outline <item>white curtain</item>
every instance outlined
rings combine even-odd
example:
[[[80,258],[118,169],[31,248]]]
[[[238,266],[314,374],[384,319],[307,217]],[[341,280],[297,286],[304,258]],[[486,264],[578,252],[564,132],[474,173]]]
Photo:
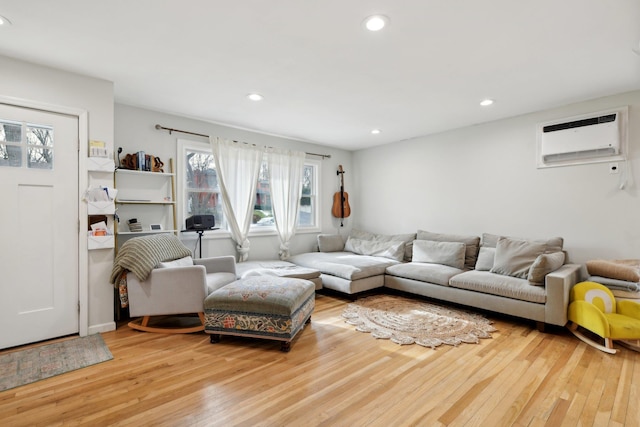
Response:
[[[279,253],[281,261],[289,258],[289,240],[294,236],[298,221],[299,205],[302,188],[302,179],[305,157],[304,152],[267,148],[267,159],[272,208],[276,227],[280,240],[280,249]]]
[[[262,161],[264,148],[241,143],[237,143],[215,137],[210,138],[213,149],[218,180],[223,200],[223,210],[231,232],[232,238],[236,243],[237,258],[240,263],[248,258],[250,243],[247,237],[252,220],[259,168]]]

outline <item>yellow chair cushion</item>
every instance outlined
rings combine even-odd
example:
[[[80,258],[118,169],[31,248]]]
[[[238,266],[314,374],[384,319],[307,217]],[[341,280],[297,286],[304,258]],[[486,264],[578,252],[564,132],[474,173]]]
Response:
[[[640,320],[616,313],[609,313],[604,315],[607,319],[609,324],[609,334],[608,338],[615,339],[640,339]]]

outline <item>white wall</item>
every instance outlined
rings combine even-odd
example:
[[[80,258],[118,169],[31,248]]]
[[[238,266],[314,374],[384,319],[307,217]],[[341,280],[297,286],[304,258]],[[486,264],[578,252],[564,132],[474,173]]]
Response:
[[[13,98],[16,104],[22,105],[34,103],[67,109],[82,110],[88,112],[88,138],[105,141],[110,150],[113,145],[113,83],[16,60],[6,57],[0,56],[0,95],[4,98]],[[113,314],[113,287],[108,283],[113,261],[113,250],[89,251],[84,260],[88,258],[87,277],[80,277],[80,287],[88,285],[88,333],[114,329]],[[81,185],[88,182],[86,168],[81,170],[88,153],[87,150],[81,150],[81,155],[79,177]],[[107,175],[106,179],[96,179],[95,184],[109,184],[113,182]],[[86,229],[87,219],[81,217],[81,228]],[[87,147],[87,141],[81,141],[81,146]],[[80,198],[85,188],[78,189]]]
[[[546,111],[465,128],[355,152],[352,160],[356,176],[351,204],[355,227],[377,232],[393,233],[412,232],[421,229],[437,232],[480,235],[484,232],[534,238],[563,236],[570,261],[580,263],[597,258],[640,258],[640,204],[637,175],[640,170],[640,91],[609,97]],[[629,162],[620,165],[621,173],[628,172],[628,181],[623,191],[618,188],[621,175],[611,175],[607,163],[540,169],[536,169],[536,125],[541,122],[617,107],[629,104]]]
[[[203,121],[120,104],[115,104],[115,147],[123,147],[123,155],[141,150],[159,157],[168,165],[167,158],[177,159],[177,139],[184,139],[208,143],[206,138],[177,133],[171,133],[155,129],[156,124],[167,127],[261,145],[300,150],[321,154],[331,154],[331,159],[320,160],[322,179],[320,186],[318,200],[321,204],[321,232],[326,233],[346,232],[349,225],[349,219],[345,223],[344,231],[340,229],[339,221],[331,216],[331,209],[334,192],[339,191],[339,183],[336,173],[339,163],[350,172],[352,153],[348,151],[277,137],[219,125]],[[279,241],[275,233],[267,236],[249,236],[251,250],[249,256],[249,260],[270,259],[278,259]],[[235,255],[235,245],[227,234],[220,238],[220,233],[204,236],[202,256]],[[316,244],[316,233],[297,234],[291,242],[290,247],[292,254],[313,250]],[[194,249],[196,235],[192,233],[182,233],[181,238],[189,248]],[[313,160],[319,157],[308,157]]]

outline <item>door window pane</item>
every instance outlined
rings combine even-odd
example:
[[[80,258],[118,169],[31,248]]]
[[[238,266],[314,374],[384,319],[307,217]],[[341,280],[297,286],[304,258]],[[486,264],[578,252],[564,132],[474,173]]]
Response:
[[[29,168],[48,169],[52,169],[53,163],[53,150],[47,148],[43,148],[30,146],[28,148],[28,155],[27,159]]]
[[[28,146],[27,165],[29,168],[48,169],[52,169],[53,165],[53,147],[54,143],[53,132],[53,128],[46,126],[31,124],[27,124],[26,129],[26,137]]]
[[[0,166],[22,167],[22,147],[20,146],[22,139],[22,125],[18,123],[0,120]]]

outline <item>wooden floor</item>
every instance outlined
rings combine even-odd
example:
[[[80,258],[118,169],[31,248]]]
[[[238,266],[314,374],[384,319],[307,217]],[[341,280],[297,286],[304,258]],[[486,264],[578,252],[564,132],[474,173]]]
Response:
[[[206,334],[166,335],[131,331],[127,326],[102,335],[114,356],[114,360],[0,393],[0,426],[72,425],[179,426],[500,426],[640,426],[640,354],[623,348],[615,355],[608,355],[586,345],[561,328],[547,333],[538,332],[533,323],[487,314],[499,331],[479,344],[444,345],[434,350],[416,345],[402,346],[358,332],[339,317],[348,301],[336,296],[319,294],[312,321],[293,343],[291,353],[280,353],[278,342],[225,337],[220,344],[211,345]]]

